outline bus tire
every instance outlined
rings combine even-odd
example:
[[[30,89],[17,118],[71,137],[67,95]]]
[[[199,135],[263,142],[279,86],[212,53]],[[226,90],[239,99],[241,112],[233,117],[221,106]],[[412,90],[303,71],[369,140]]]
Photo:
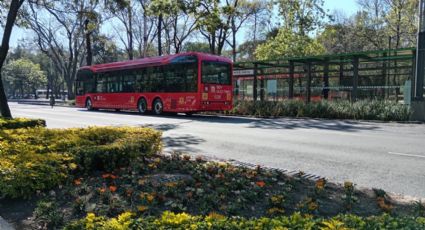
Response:
[[[140,98],[138,102],[137,107],[139,113],[142,114],[146,113],[147,109],[147,103],[145,99],[144,98]]]
[[[153,109],[152,109],[155,115],[161,115],[163,112],[163,104],[161,100],[161,99],[158,98],[154,100],[153,105]]]
[[[88,111],[90,111],[94,110],[93,107],[93,106],[92,102],[90,98],[87,98],[86,101],[85,106]]]

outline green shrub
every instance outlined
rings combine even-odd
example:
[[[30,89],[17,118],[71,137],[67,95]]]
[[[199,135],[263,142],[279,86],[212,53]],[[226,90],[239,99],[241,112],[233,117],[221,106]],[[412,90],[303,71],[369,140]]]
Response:
[[[206,217],[196,216],[192,216],[184,213],[176,214],[167,211],[163,213],[161,217],[134,218],[132,214],[127,212],[115,218],[96,217],[92,212],[87,217],[69,224],[64,228],[67,230],[80,230],[85,229],[89,230],[93,229],[106,230],[137,229],[217,229],[315,229],[357,229],[361,230],[376,229],[391,229],[395,230],[402,229],[425,229],[425,218],[401,217],[392,217],[387,215],[368,217],[360,217],[353,215],[342,215],[327,219],[317,218],[310,216],[304,216],[298,213],[288,216],[284,216],[272,218],[247,219],[238,217],[233,217],[229,218],[213,213]]]
[[[46,124],[45,120],[39,119],[35,119],[19,118],[11,119],[1,118],[0,116],[0,130],[5,129],[14,129],[23,128],[40,127],[44,127],[47,125]]]
[[[63,213],[60,210],[56,202],[52,201],[46,201],[42,200],[37,203],[37,207],[34,211],[34,215],[38,222],[42,223],[43,226],[47,227],[47,229],[56,229],[62,225],[63,225],[64,217]]]
[[[319,118],[342,119],[376,120],[391,121],[405,121],[409,120],[411,113],[409,107],[395,102],[387,101],[360,101],[353,103],[346,101],[323,101],[306,104],[302,101],[298,100],[287,100],[283,101],[273,102],[266,101],[262,102],[244,101],[237,102],[230,114],[239,115],[248,115],[260,117],[304,117]]]
[[[36,127],[24,129],[0,130],[0,196],[19,197],[28,197],[36,191],[53,188],[64,181],[71,172],[89,172],[95,170],[102,170],[111,171],[119,167],[127,166],[138,157],[149,156],[159,151],[161,147],[161,133],[147,128],[114,128],[110,127],[79,129],[69,129],[65,130]]]

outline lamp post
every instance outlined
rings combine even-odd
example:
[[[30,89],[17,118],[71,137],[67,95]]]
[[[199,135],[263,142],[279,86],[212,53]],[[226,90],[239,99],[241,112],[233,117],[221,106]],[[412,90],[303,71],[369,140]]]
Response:
[[[417,48],[416,68],[415,83],[415,98],[420,101],[423,100],[424,87],[425,67],[425,0],[420,0],[419,9],[419,25],[418,29]]]

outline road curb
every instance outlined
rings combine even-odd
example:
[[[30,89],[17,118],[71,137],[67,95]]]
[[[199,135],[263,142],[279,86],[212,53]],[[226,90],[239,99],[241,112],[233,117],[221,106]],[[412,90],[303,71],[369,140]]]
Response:
[[[0,216],[0,230],[15,230],[13,227]]]

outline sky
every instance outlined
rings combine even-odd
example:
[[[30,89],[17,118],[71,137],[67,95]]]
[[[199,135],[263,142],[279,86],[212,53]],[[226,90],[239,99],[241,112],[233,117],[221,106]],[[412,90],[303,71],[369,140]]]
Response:
[[[324,0],[325,4],[324,4],[326,9],[329,9],[331,13],[334,10],[340,10],[344,11],[347,15],[351,15],[355,13],[356,13],[359,8],[356,2],[356,0]]]
[[[324,0],[324,8],[330,11],[328,12],[331,13],[335,10],[343,11],[347,15],[351,15],[353,14],[359,9],[356,3],[356,0]],[[21,39],[31,36],[28,31],[23,30],[19,28],[15,27],[13,30],[13,33],[11,37],[10,44],[11,47],[16,47],[20,38]],[[0,30],[0,36],[2,36],[3,31],[1,27]]]

